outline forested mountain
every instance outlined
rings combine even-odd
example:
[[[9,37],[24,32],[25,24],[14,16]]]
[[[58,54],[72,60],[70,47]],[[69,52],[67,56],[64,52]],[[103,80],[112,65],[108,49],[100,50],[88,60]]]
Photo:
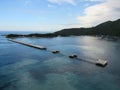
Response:
[[[64,29],[60,31],[55,32],[54,34],[59,35],[67,36],[68,35],[109,35],[120,36],[120,19],[119,19],[115,21],[108,21],[98,25],[94,27],[88,28],[78,28]]]
[[[120,36],[120,19],[119,19],[115,21],[108,21],[100,24],[94,27],[86,28],[76,28],[64,29],[53,33],[41,34],[38,33],[25,35],[15,34],[10,34],[5,37],[9,37],[7,38],[15,37],[24,37],[22,36],[27,37],[49,37],[64,36],[68,36],[73,35],[77,36],[82,35],[105,35],[116,36]]]

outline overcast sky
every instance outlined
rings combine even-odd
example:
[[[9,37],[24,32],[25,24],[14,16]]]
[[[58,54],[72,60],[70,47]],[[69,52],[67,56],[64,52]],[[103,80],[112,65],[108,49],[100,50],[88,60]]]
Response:
[[[41,31],[56,31],[64,28],[81,27],[89,27],[94,26],[105,21],[111,20],[115,20],[120,18],[120,0],[0,0],[0,29],[1,31],[6,30],[25,31],[29,30],[34,31],[34,30]]]

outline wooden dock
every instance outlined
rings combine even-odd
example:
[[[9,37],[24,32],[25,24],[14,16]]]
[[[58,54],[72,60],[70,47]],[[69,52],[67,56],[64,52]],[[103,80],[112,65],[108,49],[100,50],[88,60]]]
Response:
[[[23,42],[11,39],[7,39],[10,41],[14,42],[25,45],[31,47],[43,50],[46,50],[47,48],[43,46],[35,45]]]

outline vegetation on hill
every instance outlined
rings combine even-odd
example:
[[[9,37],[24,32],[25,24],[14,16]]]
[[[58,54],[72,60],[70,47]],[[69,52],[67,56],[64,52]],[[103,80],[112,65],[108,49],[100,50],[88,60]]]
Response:
[[[64,36],[68,36],[73,35],[77,36],[82,35],[105,35],[116,36],[120,36],[120,19],[119,19],[115,21],[108,21],[98,25],[94,27],[88,28],[76,28],[64,29],[53,33],[41,34],[30,34],[26,35],[14,34],[10,34],[6,35],[7,38],[18,37],[49,37]]]
[[[65,36],[72,35],[109,35],[116,36],[120,36],[120,19],[119,19],[115,21],[110,21],[100,24],[95,27],[87,28],[78,28],[64,29],[60,31],[54,33],[54,34],[59,35]]]

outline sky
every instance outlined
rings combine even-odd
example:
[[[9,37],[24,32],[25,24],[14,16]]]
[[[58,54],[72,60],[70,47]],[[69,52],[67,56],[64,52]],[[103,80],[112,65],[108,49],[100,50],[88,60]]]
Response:
[[[48,31],[52,32],[60,30],[66,28],[71,28],[88,27],[92,27],[97,25],[103,22],[111,20],[113,21],[119,19],[120,17],[120,0],[0,0],[0,31],[43,31],[43,32]]]

